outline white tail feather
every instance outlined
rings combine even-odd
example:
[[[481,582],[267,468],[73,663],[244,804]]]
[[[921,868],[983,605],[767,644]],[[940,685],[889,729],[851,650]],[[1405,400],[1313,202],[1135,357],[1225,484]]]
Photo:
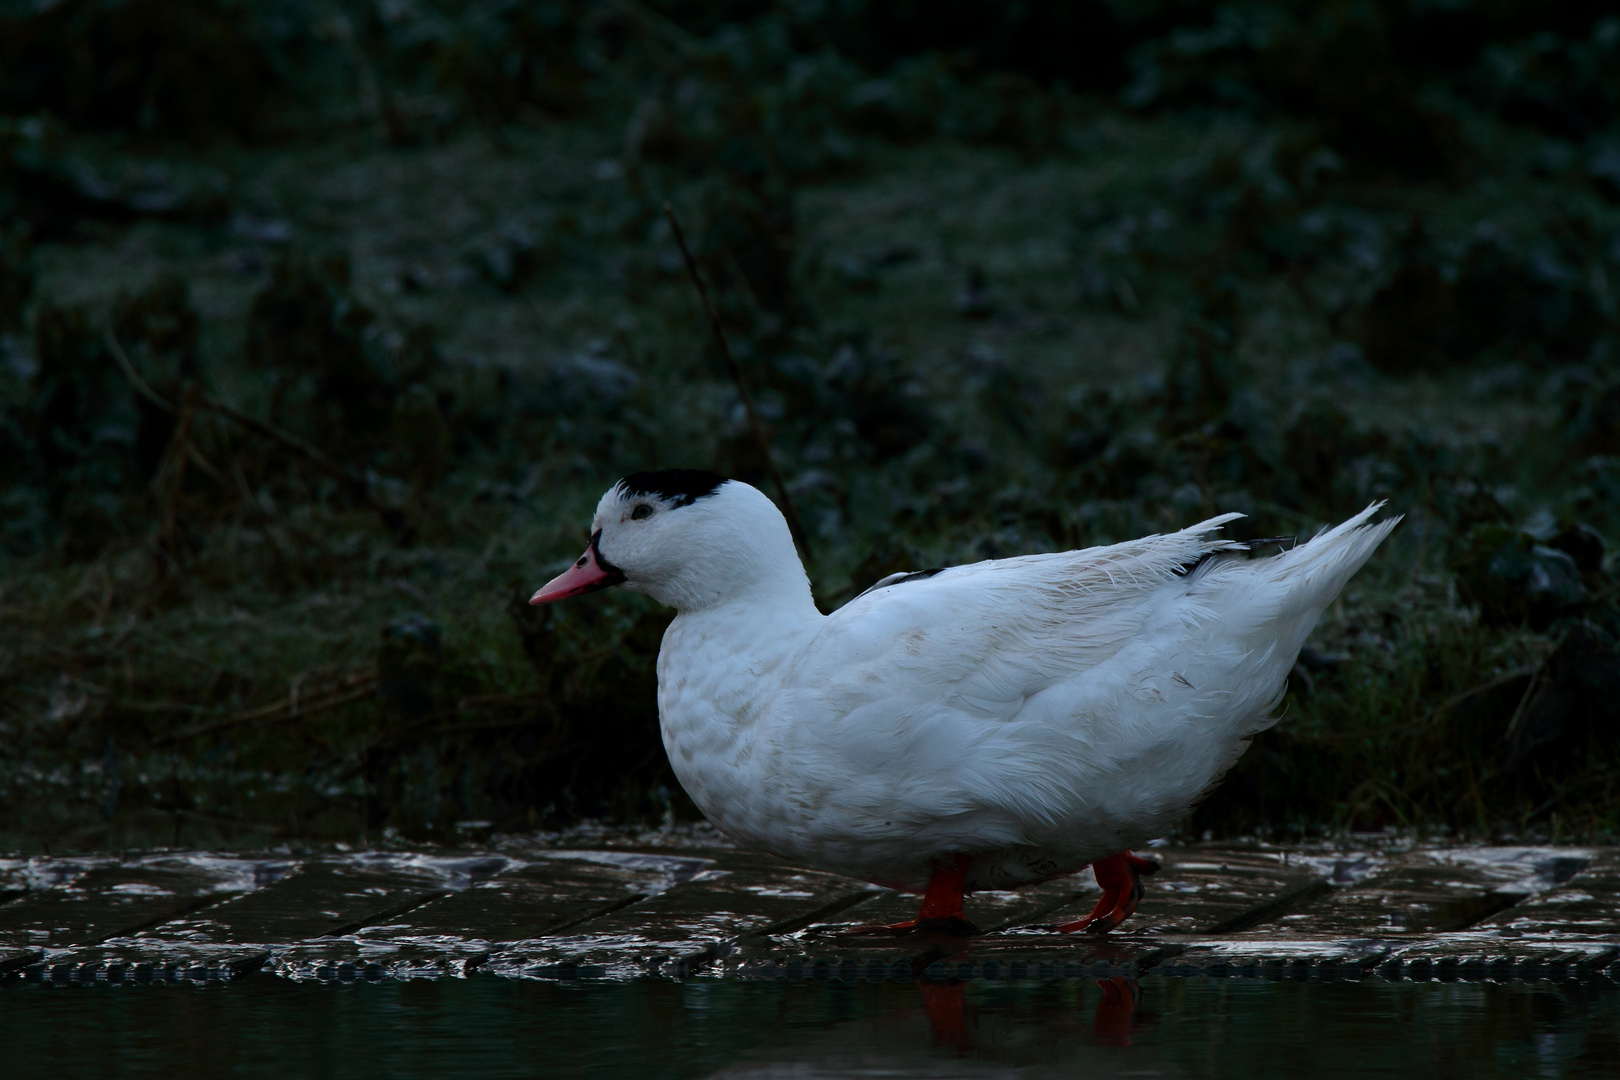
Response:
[[[1276,557],[1271,576],[1274,580],[1290,583],[1289,595],[1304,609],[1316,608],[1317,614],[1331,602],[1384,539],[1404,518],[1400,515],[1376,524],[1368,524],[1369,519],[1385,504],[1376,502],[1343,523],[1320,533],[1310,541]]]

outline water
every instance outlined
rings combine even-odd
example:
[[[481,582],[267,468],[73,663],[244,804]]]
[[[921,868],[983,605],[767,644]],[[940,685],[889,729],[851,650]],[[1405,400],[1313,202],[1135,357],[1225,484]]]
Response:
[[[971,983],[963,985],[712,980],[555,983],[494,977],[343,984],[299,983],[262,973],[232,985],[56,986],[12,982],[0,991],[0,1075],[22,1077],[377,1077],[829,1078],[1112,1077],[1393,1077],[1620,1077],[1620,991],[1609,983],[1306,982],[1192,978]]]

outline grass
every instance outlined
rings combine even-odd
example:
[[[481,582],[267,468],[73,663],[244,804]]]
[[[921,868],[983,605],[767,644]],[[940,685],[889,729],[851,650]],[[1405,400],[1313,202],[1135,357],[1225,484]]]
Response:
[[[1612,435],[1579,418],[1614,394],[1620,209],[1583,175],[1530,167],[1544,137],[1460,102],[1472,165],[1465,179],[1399,178],[1337,160],[1308,120],[1233,110],[1127,111],[1109,98],[1027,88],[1041,123],[1003,133],[881,135],[804,89],[835,76],[711,62],[685,68],[644,42],[595,75],[590,103],[563,116],[525,108],[495,124],[463,117],[400,140],[379,122],[304,124],[271,143],[165,143],[70,131],[63,153],[132,169],[155,159],[224,179],[224,214],[83,219],[32,244],[32,295],[6,338],[0,391],[12,437],[0,582],[0,847],[31,851],[170,843],[232,846],[395,837],[442,841],[593,816],[652,821],[693,815],[657,745],[652,663],[666,614],[626,593],[537,612],[516,601],[577,554],[597,495],[637,468],[695,464],[764,484],[762,464],[661,214],[666,199],[686,223],[811,538],[817,599],[828,609],[895,570],[1115,541],[1239,509],[1238,536],[1305,535],[1382,497],[1408,518],[1317,630],[1284,711],[1186,827],[1213,833],[1411,826],[1492,835],[1612,836],[1620,822],[1610,691],[1620,635],[1610,557],[1582,563],[1566,592],[1548,598],[1520,563],[1457,560],[1482,527],[1502,526],[1542,572],[1580,548],[1579,523],[1612,544],[1620,525]],[[132,312],[131,361],[186,420],[143,411],[100,337],[116,310]],[[1437,351],[1389,362],[1375,332],[1383,311]],[[1455,343],[1505,310],[1541,312],[1474,353]],[[31,330],[49,309],[80,313],[59,341]],[[1580,353],[1559,345],[1573,313],[1595,312]],[[940,115],[991,97],[963,75]],[[193,403],[206,393],[257,419],[258,429]],[[412,116],[456,116],[453,96],[439,89]],[[758,25],[725,47],[775,55]],[[1479,257],[1484,235],[1506,237],[1502,266]],[[325,471],[267,423],[336,465]],[[1423,259],[1443,270],[1424,297]]]

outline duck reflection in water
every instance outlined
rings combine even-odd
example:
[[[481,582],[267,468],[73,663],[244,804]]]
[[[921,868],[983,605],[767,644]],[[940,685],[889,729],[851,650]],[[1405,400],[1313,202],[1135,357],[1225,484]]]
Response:
[[[910,986],[893,982],[801,986],[790,992],[789,1015],[842,1015],[832,1023],[781,1027],[764,1043],[711,1076],[736,1080],[772,1077],[799,1079],[883,1076],[899,1080],[968,1080],[1015,1075],[1022,1080],[1043,1080],[1048,1077],[1183,1076],[1187,1071],[1164,1057],[1160,1038],[1139,1038],[1152,1017],[1142,1009],[1143,994],[1133,979],[1113,978],[1038,982],[918,980]]]
[[[1130,1046],[1135,1033],[1152,1021],[1152,1015],[1141,1010],[1142,991],[1136,980],[1124,977],[1094,980],[1103,994],[1093,1015],[1092,1032],[1097,1042],[1111,1046]],[[957,982],[942,983],[920,982],[918,986],[924,1011],[928,1019],[937,1046],[962,1051],[974,1049],[967,1022],[965,984]]]

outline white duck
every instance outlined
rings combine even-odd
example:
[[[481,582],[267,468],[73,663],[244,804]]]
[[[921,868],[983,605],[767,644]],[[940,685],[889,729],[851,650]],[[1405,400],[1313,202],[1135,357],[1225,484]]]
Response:
[[[1131,914],[1155,865],[1128,850],[1165,832],[1239,757],[1251,736],[1269,726],[1300,647],[1323,611],[1400,518],[1369,526],[1376,504],[1314,540],[1269,558],[1244,559],[1245,545],[1208,536],[1238,514],[1225,514],[1172,534],[1105,547],[1004,559],[885,578],[831,615],[820,614],[784,518],[767,496],[746,484],[694,469],[628,475],[601,497],[586,554],[531,598],[537,605],[615,585],[648,594],[679,613],[665,634],[657,666],[662,737],[674,772],[702,812],[734,841],[810,866],[925,895],[918,920],[881,929],[972,930],[963,917],[963,892],[1014,887],[1093,867],[1105,893],[1090,916],[1059,929],[1107,931]]]

